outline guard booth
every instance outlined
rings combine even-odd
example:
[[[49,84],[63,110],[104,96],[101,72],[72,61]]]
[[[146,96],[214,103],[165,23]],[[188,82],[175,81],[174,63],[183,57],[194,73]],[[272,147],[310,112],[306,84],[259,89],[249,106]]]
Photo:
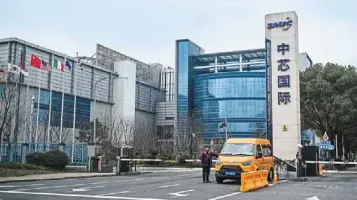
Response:
[[[319,161],[319,147],[317,146],[303,146],[302,151],[302,160],[305,161]],[[305,168],[306,172],[301,172],[306,174],[306,176],[319,176],[319,168],[320,168],[318,163],[307,163]]]

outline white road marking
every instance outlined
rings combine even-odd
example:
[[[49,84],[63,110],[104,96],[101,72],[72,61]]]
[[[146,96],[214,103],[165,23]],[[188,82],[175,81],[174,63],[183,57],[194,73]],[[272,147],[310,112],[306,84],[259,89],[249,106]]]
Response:
[[[318,200],[320,199],[316,196],[312,196],[314,197],[306,198],[306,200]]]
[[[93,187],[88,187],[82,188],[72,189],[73,192],[82,191],[80,192],[87,191],[88,191],[93,188],[101,188],[105,186],[95,186]]]
[[[28,185],[23,185],[26,186],[41,186],[46,184],[30,184]]]
[[[232,196],[237,195],[242,193],[240,192],[234,192],[236,193],[231,193],[226,195],[220,196],[214,198],[208,199],[211,200],[216,200],[221,199]]]
[[[39,186],[46,185],[44,184],[30,184],[28,185],[0,185],[0,188],[7,188],[22,187],[26,187]]]
[[[52,186],[40,187],[36,188],[24,189],[19,189],[19,191],[34,190],[48,189],[55,188],[59,188],[70,187],[83,186],[88,184],[75,184],[73,185],[62,185]]]
[[[163,188],[176,187],[181,185],[179,184],[175,184],[171,185],[167,185],[159,186],[159,188]]]
[[[103,182],[95,182],[93,183],[80,184],[68,185],[64,185],[50,186],[42,187],[27,189],[19,189],[20,191],[35,190],[47,189],[56,188],[74,187],[79,186],[84,186],[90,184],[92,185],[103,184]],[[146,179],[147,178],[142,178],[140,179],[131,179],[121,180],[106,182],[107,183],[114,183],[123,182],[134,181],[138,181]],[[166,178],[168,178],[167,176]]]
[[[186,193],[192,192],[195,190],[184,190],[186,191],[181,191],[173,193],[169,193],[169,194],[174,196],[181,197],[187,196],[190,195]]]
[[[109,196],[91,195],[72,194],[67,194],[51,193],[33,192],[15,191],[0,191],[0,193],[16,194],[20,194],[37,195],[52,196],[71,197],[80,197],[84,198],[101,199],[113,199],[132,200],[165,200],[165,199],[147,198],[131,197],[127,197]]]
[[[113,193],[109,193],[98,195],[101,196],[111,195],[122,194],[131,192],[129,191],[122,191],[120,192]]]

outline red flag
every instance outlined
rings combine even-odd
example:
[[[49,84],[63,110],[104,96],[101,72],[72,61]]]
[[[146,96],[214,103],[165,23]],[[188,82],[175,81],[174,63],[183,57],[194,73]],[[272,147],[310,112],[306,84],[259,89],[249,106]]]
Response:
[[[41,59],[36,56],[33,54],[31,55],[30,66],[31,66],[35,67],[39,69],[41,69]]]

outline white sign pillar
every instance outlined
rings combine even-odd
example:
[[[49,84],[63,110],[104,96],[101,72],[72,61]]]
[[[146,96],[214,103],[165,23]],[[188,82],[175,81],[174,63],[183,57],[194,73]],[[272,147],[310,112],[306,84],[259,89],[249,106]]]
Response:
[[[295,159],[297,150],[297,144],[301,143],[300,113],[299,62],[298,56],[299,52],[298,43],[298,18],[295,12],[287,12],[285,13],[269,14],[265,16],[265,34],[266,42],[267,64],[267,132],[268,138],[272,140],[274,155],[279,158],[285,160]]]

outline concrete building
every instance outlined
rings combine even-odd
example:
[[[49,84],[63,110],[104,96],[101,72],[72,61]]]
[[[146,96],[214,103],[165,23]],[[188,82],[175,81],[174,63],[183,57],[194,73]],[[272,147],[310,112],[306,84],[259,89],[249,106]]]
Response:
[[[147,64],[102,45],[98,44],[96,53],[98,66],[102,66],[102,68],[110,70],[116,69],[119,74],[119,79],[122,79],[121,84],[118,84],[115,90],[118,91],[125,91],[125,95],[120,95],[123,97],[128,98],[124,101],[128,103],[134,102],[128,96],[135,96],[135,106],[126,106],[126,115],[135,116],[135,121],[145,123],[154,134],[155,126],[156,103],[164,101],[165,95],[165,91],[160,86],[160,73],[163,68],[161,64]],[[127,87],[131,79],[132,81],[131,87]]]
[[[175,101],[175,147],[179,150],[186,146],[181,142],[191,134],[187,124],[187,119],[201,121],[203,125],[201,132],[207,145],[226,141],[226,137],[251,137],[264,136],[272,142],[274,154],[278,157],[284,159],[294,159],[297,147],[301,142],[300,118],[299,71],[311,66],[312,62],[307,53],[300,54],[298,50],[298,20],[295,12],[288,12],[269,15],[265,16],[266,32],[264,48],[248,50],[212,53],[205,53],[202,47],[187,39],[176,41],[176,83],[175,88],[176,92]],[[262,37],[262,47],[264,41]]]
[[[98,44],[95,58],[81,57],[81,65],[76,64],[77,59],[17,38],[0,39],[0,60],[2,64],[1,68],[7,71],[7,63],[17,66],[21,64],[29,75],[9,73],[9,76],[2,76],[1,84],[2,88],[11,84],[19,85],[18,105],[19,109],[18,116],[12,122],[12,126],[15,132],[17,142],[57,143],[62,142],[68,143],[79,142],[79,132],[83,124],[87,124],[97,118],[104,119],[116,115],[131,118],[138,123],[144,123],[151,132],[154,138],[156,127],[156,104],[165,100],[165,90],[160,87],[160,73],[163,67],[159,64],[149,65],[130,57]],[[42,69],[30,66],[31,55],[37,56],[42,62]],[[65,65],[64,71],[54,68],[52,63],[56,60]],[[48,130],[49,125],[56,128],[56,133]],[[46,64],[52,66],[52,70],[46,69]],[[74,118],[76,128],[73,129]],[[63,128],[59,135],[61,124]],[[63,91],[64,101],[61,100]]]

